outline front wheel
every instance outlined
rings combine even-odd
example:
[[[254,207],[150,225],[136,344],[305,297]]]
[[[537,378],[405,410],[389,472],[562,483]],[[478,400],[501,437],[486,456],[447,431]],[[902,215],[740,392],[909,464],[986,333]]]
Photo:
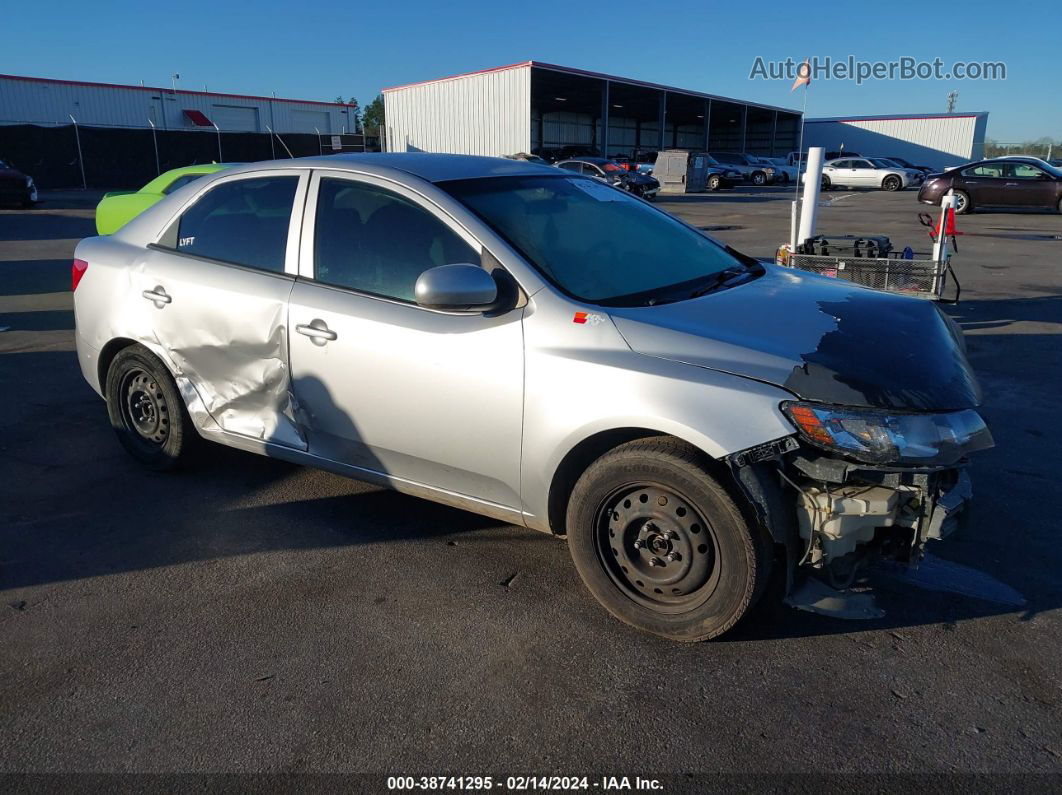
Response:
[[[898,191],[902,186],[902,182],[900,178],[893,175],[885,177],[882,184],[883,189],[890,192]]]
[[[766,174],[762,172],[755,172],[752,176],[752,182],[754,185],[761,186],[766,184]]]
[[[972,203],[968,194],[962,191],[954,191],[954,205],[955,213],[961,215],[966,214],[972,210]],[[1060,211],[1062,211],[1062,200],[1060,200]]]
[[[186,463],[198,438],[175,383],[165,366],[144,346],[137,344],[123,349],[116,355],[107,372],[105,393],[110,421],[123,447],[145,467],[159,471],[172,469]]]
[[[827,191],[831,189],[831,182],[828,176],[822,176],[821,181],[821,191]]]
[[[710,175],[707,181],[707,187],[709,191],[716,191],[720,189],[722,182],[721,178],[717,175]]]
[[[675,439],[658,437],[630,442],[605,454],[588,468],[575,485],[567,511],[568,542],[575,566],[591,593],[613,615],[636,628],[674,640],[691,642],[713,638],[732,628],[755,604],[769,575],[769,547],[757,529],[749,527],[734,502],[704,468],[698,452]]]

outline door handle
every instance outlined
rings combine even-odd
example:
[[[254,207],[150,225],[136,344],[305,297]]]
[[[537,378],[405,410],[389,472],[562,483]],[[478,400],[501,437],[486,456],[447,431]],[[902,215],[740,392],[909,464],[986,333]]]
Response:
[[[337,335],[335,331],[330,330],[324,322],[319,320],[315,320],[308,324],[302,324],[296,325],[296,331],[301,334],[310,338],[316,342],[322,343],[337,339]]]
[[[157,286],[152,290],[144,290],[142,293],[142,297],[158,304],[168,304],[172,302],[172,297],[167,294],[161,286]]]

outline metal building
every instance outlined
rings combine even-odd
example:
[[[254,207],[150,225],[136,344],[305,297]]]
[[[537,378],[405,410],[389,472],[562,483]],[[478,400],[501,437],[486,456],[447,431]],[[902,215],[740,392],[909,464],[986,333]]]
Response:
[[[72,116],[79,124],[102,127],[147,128],[153,124],[160,130],[218,129],[223,132],[267,132],[267,127],[278,133],[353,134],[353,107],[345,104],[186,90],[182,89],[110,84],[5,75],[0,75],[0,124],[30,124],[41,125],[70,124]]]
[[[529,61],[477,72],[384,89],[386,142],[390,151],[422,151],[498,155],[528,152],[549,154],[563,148],[583,148],[611,156],[672,149],[746,152],[767,155],[784,155],[796,148],[800,117],[798,111],[534,61]]]
[[[941,169],[983,158],[988,112],[968,113],[816,118],[805,119],[804,147],[820,146],[833,151],[841,149],[871,156],[899,156],[912,163]]]

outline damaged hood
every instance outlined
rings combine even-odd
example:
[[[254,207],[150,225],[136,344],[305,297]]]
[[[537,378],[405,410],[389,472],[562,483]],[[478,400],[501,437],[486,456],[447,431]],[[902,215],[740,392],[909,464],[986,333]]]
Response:
[[[609,308],[609,313],[631,349],[639,353],[743,376],[782,387],[801,399],[846,405],[898,410],[943,411],[977,407],[981,398],[977,381],[963,351],[957,329],[933,302],[854,286],[847,282],[766,264],[764,276],[695,299],[648,307]]]

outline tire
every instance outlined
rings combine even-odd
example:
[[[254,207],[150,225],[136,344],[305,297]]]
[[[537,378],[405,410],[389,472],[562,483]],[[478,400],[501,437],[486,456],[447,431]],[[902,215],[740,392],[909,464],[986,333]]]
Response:
[[[780,178],[780,182],[784,185],[789,185],[790,179],[787,173],[783,172]]]
[[[107,372],[105,391],[110,422],[124,448],[145,467],[158,471],[171,470],[188,463],[199,439],[173,378],[165,366],[144,346],[137,344],[123,349],[116,355]]]
[[[830,190],[832,186],[830,179],[826,176],[822,176],[821,181],[821,190],[826,191]]]
[[[973,206],[969,196],[965,191],[954,191],[955,205],[955,214],[960,215],[967,214],[973,210]],[[1060,211],[1062,211],[1062,200],[1060,200]]]
[[[898,177],[894,175],[889,175],[884,178],[882,185],[883,190],[893,192],[900,190],[902,187],[902,180]]]
[[[751,178],[752,184],[759,186],[765,185],[767,180],[765,173],[757,171],[753,173]]]
[[[722,182],[721,178],[717,175],[710,175],[707,181],[706,186],[709,191],[716,191],[720,189]]]
[[[578,572],[594,597],[615,617],[641,630],[676,641],[693,642],[717,637],[733,627],[755,604],[768,581],[770,564],[769,544],[757,529],[749,527],[735,503],[702,466],[699,452],[668,436],[633,441],[615,448],[590,465],[577,482],[568,505],[566,521],[569,549]]]

